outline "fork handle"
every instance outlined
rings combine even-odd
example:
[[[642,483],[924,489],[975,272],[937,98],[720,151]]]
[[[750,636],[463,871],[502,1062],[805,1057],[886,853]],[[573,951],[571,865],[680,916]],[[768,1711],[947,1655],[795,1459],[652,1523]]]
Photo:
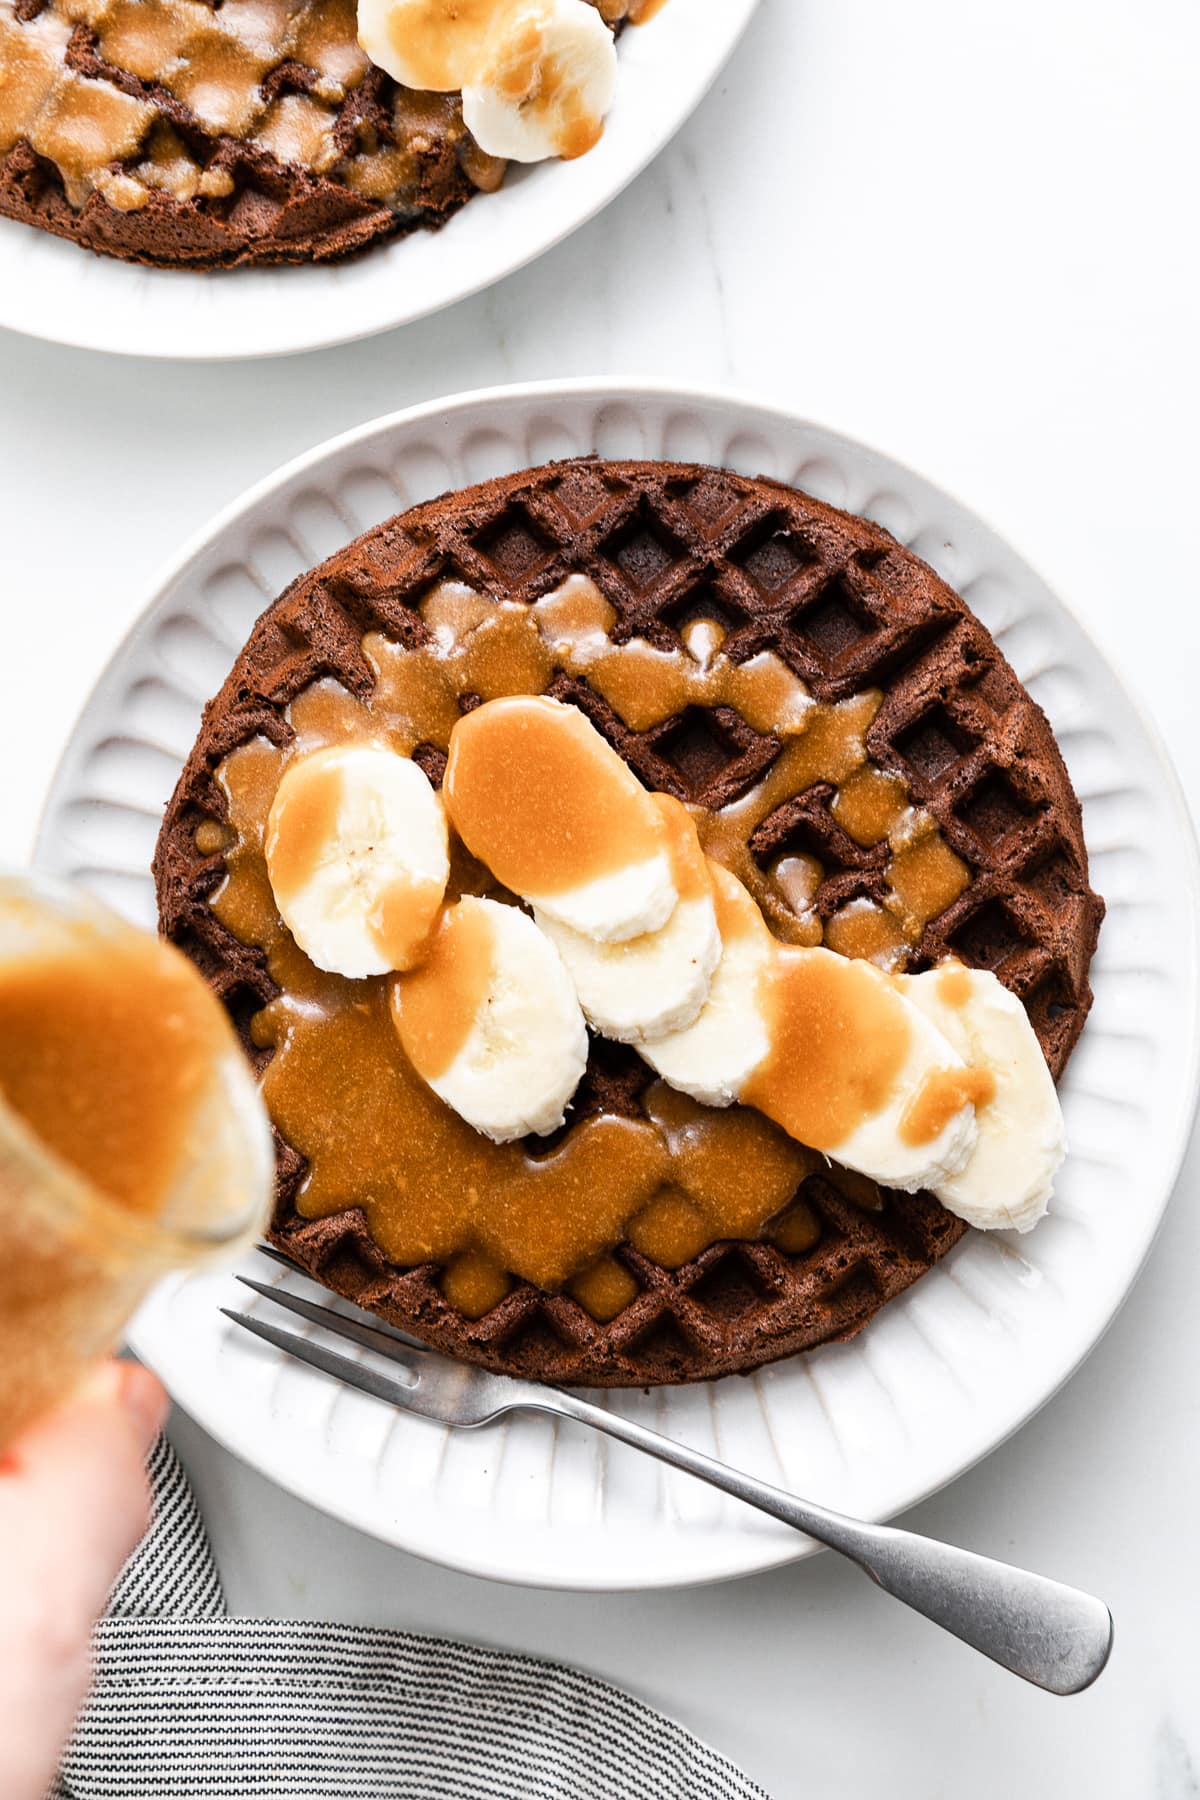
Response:
[[[535,1409],[570,1417],[690,1474],[793,1527],[849,1558],[885,1591],[1018,1676],[1050,1692],[1066,1696],[1085,1689],[1102,1673],[1111,1649],[1113,1629],[1110,1611],[1099,1599],[1049,1579],[898,1528],[865,1524],[805,1501],[567,1392],[556,1392],[533,1404]]]

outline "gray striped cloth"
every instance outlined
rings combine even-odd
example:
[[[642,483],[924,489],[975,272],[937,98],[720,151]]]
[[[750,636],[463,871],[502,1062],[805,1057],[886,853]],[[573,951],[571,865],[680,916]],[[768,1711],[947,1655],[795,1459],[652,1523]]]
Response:
[[[636,1699],[580,1671],[512,1654],[399,1632],[229,1617],[209,1541],[182,1468],[164,1439],[150,1459],[155,1495],[154,1525],[121,1576],[95,1638],[95,1680],[51,1800],[390,1800],[768,1800],[762,1789],[690,1734]]]

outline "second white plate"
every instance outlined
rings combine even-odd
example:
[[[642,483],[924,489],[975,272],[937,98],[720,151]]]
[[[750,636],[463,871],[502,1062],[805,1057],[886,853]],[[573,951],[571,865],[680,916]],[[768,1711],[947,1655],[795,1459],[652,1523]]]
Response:
[[[204,701],[217,689],[261,608],[294,576],[385,516],[449,488],[568,454],[689,458],[776,477],[878,520],[935,566],[970,602],[1051,719],[1083,803],[1094,881],[1110,907],[1092,972],[1097,1003],[1061,1088],[1072,1147],[1051,1215],[1030,1237],[973,1234],[854,1341],[703,1387],[609,1396],[605,1404],[823,1503],[872,1519],[891,1515],[954,1477],[1016,1429],[1076,1368],[1117,1310],[1144,1259],[1174,1180],[1193,1110],[1197,1071],[1196,852],[1174,777],[1149,728],[1087,635],[1018,555],[967,509],[898,463],[812,424],[735,399],[628,384],[573,383],[471,394],[383,419],[316,449],[271,477],[213,522],[173,567],[86,706],[51,791],[37,857],[44,868],[85,882],[136,920],[155,921],[149,866],[162,810],[193,741]],[[185,1408],[230,1449],[313,1504],[410,1551],[479,1574],[556,1587],[650,1587],[719,1579],[795,1559],[812,1547],[782,1527],[580,1430],[524,1418],[481,1433],[456,1435],[348,1391],[244,1338],[217,1311],[248,1298],[226,1275],[167,1284],[137,1319],[131,1340]]]
[[[498,194],[477,196],[439,232],[413,232],[341,263],[208,272],[145,268],[102,257],[27,226],[0,218],[0,325],[62,344],[132,355],[202,360],[270,356],[313,349],[372,335],[440,310],[492,284],[545,252],[599,212],[657,155],[708,91],[755,11],[759,0],[678,0],[645,25],[622,34],[618,96],[602,142],[583,159],[513,169]]]

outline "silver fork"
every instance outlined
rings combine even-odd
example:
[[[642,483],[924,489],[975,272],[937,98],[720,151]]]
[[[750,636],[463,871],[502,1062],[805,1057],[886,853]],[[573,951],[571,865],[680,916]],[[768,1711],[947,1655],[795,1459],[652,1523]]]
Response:
[[[1114,1630],[1109,1610],[1099,1599],[1046,1578],[898,1528],[866,1524],[798,1498],[566,1391],[492,1373],[433,1353],[415,1339],[380,1322],[331,1310],[285,1290],[239,1276],[240,1282],[271,1303],[387,1361],[391,1369],[347,1357],[312,1338],[286,1331],[259,1317],[221,1309],[235,1323],[280,1350],[369,1395],[442,1424],[468,1428],[483,1427],[511,1412],[533,1411],[577,1421],[690,1474],[793,1527],[849,1558],[882,1589],[1008,1670],[1048,1692],[1064,1695],[1080,1692],[1097,1679],[1109,1658]],[[277,1251],[263,1252],[292,1271],[296,1267]]]

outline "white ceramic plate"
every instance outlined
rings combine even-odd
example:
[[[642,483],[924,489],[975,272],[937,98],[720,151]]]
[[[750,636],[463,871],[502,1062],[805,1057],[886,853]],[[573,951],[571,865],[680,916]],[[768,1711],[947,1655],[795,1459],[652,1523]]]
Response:
[[[894,1513],[953,1478],[1016,1429],[1072,1372],[1112,1319],[1140,1267],[1168,1198],[1189,1129],[1197,1078],[1196,852],[1175,779],[1149,728],[1094,645],[1029,567],[971,512],[896,462],[818,427],[739,400],[641,386],[580,383],[491,391],[399,413],[321,446],[258,486],[214,521],[175,564],[88,703],[51,790],[37,857],[44,868],[82,880],[137,920],[155,919],[149,866],[162,809],[195,736],[203,703],[218,687],[262,607],[294,576],[382,517],[450,488],[569,453],[690,458],[781,478],[878,520],[937,567],[984,620],[1054,725],[1083,803],[1094,881],[1110,906],[1093,969],[1096,1005],[1062,1087],[1072,1148],[1051,1215],[1030,1237],[973,1234],[853,1342],[701,1387],[612,1396],[604,1403],[811,1498],[874,1520]],[[224,1322],[217,1307],[252,1299],[225,1274],[167,1284],[138,1317],[130,1339],[186,1409],[231,1450],[312,1503],[396,1545],[468,1571],[535,1584],[601,1588],[688,1584],[752,1571],[806,1554],[805,1539],[581,1429],[529,1418],[458,1436],[353,1393],[249,1340]]]
[[[28,226],[0,218],[0,326],[71,346],[149,357],[212,359],[265,356],[303,351],[364,337],[440,310],[508,275],[555,245],[606,206],[667,143],[712,85],[750,19],[759,0],[674,0],[657,17],[621,36],[618,96],[601,144],[580,160],[512,169],[500,193],[477,196],[439,232],[416,232],[343,263],[202,273],[144,268],[93,254]]]

